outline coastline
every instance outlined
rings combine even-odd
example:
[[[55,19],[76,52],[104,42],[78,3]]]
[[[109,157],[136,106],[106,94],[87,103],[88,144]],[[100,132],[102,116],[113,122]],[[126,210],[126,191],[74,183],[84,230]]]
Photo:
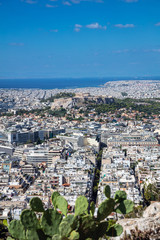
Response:
[[[133,98],[137,99],[148,98],[155,98],[159,99],[160,93],[160,80],[120,80],[118,81],[109,81],[102,85],[104,86],[90,87],[92,86],[86,87],[77,87],[73,88],[73,86],[69,88],[54,88],[48,89],[40,88],[0,88],[0,95],[8,97],[9,94],[10,96],[11,97],[16,98],[17,95],[21,96],[21,95],[26,98],[37,99],[45,99],[49,98],[54,95],[61,92],[71,92],[76,94],[80,93],[84,94],[89,93],[90,95],[97,96],[102,96],[120,98],[122,99],[127,98]]]
[[[0,89],[41,89],[45,90],[58,89],[65,90],[87,88],[101,88],[106,86],[106,84],[122,82],[126,82],[149,81],[158,82],[160,81],[160,77],[156,77],[152,79],[148,78],[149,79],[140,78],[136,79],[132,78],[126,78],[126,80],[123,76],[123,78],[61,78],[47,79],[43,78],[37,79],[0,79]]]

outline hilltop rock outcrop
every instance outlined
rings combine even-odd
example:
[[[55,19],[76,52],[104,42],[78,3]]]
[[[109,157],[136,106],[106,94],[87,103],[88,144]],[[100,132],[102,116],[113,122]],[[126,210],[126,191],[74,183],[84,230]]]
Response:
[[[70,108],[75,106],[80,107],[84,106],[88,103],[94,103],[98,105],[99,104],[110,104],[114,102],[114,98],[113,98],[110,96],[91,96],[90,94],[84,93],[78,93],[80,94],[76,94],[74,97],[70,98],[64,97],[66,98],[61,98],[55,99],[53,103],[52,104],[51,109],[59,108],[61,107],[66,108]]]
[[[148,240],[146,239],[155,240],[160,240],[160,202],[157,202],[153,203],[144,211],[143,216],[142,218],[138,218],[124,219],[119,220],[118,223],[123,226],[124,231],[123,232],[121,236],[113,239],[120,240],[124,239],[123,240],[127,239],[127,240],[131,239],[136,240],[141,239]],[[133,236],[131,237],[133,238],[129,237],[129,236]],[[126,237],[127,235],[128,235],[128,237]]]

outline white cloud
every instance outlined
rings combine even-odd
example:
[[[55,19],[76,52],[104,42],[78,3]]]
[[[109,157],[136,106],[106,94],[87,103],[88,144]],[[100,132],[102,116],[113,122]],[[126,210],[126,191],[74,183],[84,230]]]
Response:
[[[102,0],[69,0],[74,4],[78,4],[82,2],[91,2],[100,3],[104,3],[104,1]]]
[[[9,43],[9,45],[14,46],[24,46],[24,43],[19,42],[21,43],[14,42],[10,42],[12,43]]]
[[[138,2],[140,0],[124,0],[124,2],[129,3]]]
[[[154,25],[156,26],[160,26],[160,22],[159,22]]]
[[[106,30],[108,28],[105,26],[103,26],[98,23],[93,23],[85,26],[87,27],[85,28],[96,29],[102,29]]]
[[[123,50],[117,50],[112,52],[115,53],[119,53],[117,54],[125,53],[129,52],[129,49],[121,49]]]
[[[75,26],[74,31],[79,32],[80,30],[83,26],[79,24],[75,24]]]
[[[63,1],[63,3],[62,1],[63,5],[69,6],[73,5],[68,1]]]
[[[114,27],[123,28],[132,28],[136,26],[133,24],[117,24],[113,26],[116,26]]]
[[[160,49],[152,49],[153,52],[157,52],[160,53]]]
[[[51,29],[50,32],[58,32],[58,29]]]
[[[80,28],[74,28],[75,33],[76,32],[79,32],[80,30]]]
[[[91,23],[93,24],[89,24],[85,26],[86,28],[93,29],[101,29],[106,30],[107,28],[107,26],[103,26],[98,23]],[[83,26],[79,24],[75,24],[75,26],[74,30],[77,32],[81,31],[80,30]]]
[[[25,2],[29,4],[36,4],[37,2],[38,1],[30,0],[26,0]]]
[[[82,28],[82,25],[79,24],[75,24],[75,27],[78,28]]]
[[[144,52],[146,53],[153,52],[160,53],[160,49],[145,49]]]
[[[55,5],[46,4],[45,6],[48,8],[55,8],[59,6]]]

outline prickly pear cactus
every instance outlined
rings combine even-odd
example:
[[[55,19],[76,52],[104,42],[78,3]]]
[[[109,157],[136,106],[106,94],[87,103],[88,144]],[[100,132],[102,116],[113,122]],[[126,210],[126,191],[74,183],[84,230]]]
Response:
[[[40,198],[36,197],[33,197],[30,201],[30,203],[29,203],[32,210],[36,212],[44,212],[43,204]]]
[[[57,196],[58,198],[60,196],[59,192],[53,192],[51,197],[52,203],[55,209],[57,208],[56,203]]]
[[[40,225],[35,213],[32,210],[26,209],[27,210],[23,210],[20,217],[22,223],[24,227],[24,228],[29,229],[39,229],[40,227]]]
[[[20,222],[22,221],[16,220],[12,220],[10,224],[8,229],[10,233],[12,236],[13,237],[17,239],[24,240],[25,240],[25,229],[22,223]]]
[[[56,234],[52,237],[52,240],[62,240],[62,237],[60,235]]]
[[[103,220],[113,212],[115,204],[115,201],[112,199],[106,199],[105,201],[101,203],[98,209],[97,218],[99,221]]]
[[[78,240],[79,238],[80,237],[78,232],[74,231],[72,231],[70,235],[69,240]]]
[[[110,186],[108,184],[106,187],[105,185],[104,192],[105,196],[108,198],[110,198],[111,192]]]
[[[36,230],[32,229],[30,231],[30,229],[26,231],[26,239],[29,240],[39,240],[39,238],[38,234]]]
[[[80,221],[80,225],[78,229],[78,231],[80,235],[80,239],[83,239],[88,238],[94,236],[94,232],[96,227],[96,222],[94,218],[95,217],[93,217],[89,215],[83,215],[85,216],[81,216]]]
[[[123,201],[122,201],[116,209],[116,212],[122,214],[126,214],[130,213],[133,209],[134,205],[132,201],[130,200],[125,200]]]
[[[113,237],[120,236],[122,234],[123,230],[122,226],[118,224],[116,224],[112,226],[111,227],[106,233],[107,236]]]
[[[120,190],[116,191],[115,195],[115,199],[116,203],[118,203],[122,202],[122,201],[127,199],[127,195],[125,191],[121,191]]]
[[[108,228],[108,223],[106,220],[105,222],[101,222],[96,226],[95,233],[94,232],[95,239],[97,239],[101,238],[105,235]]]
[[[66,216],[68,211],[68,204],[65,198],[61,196],[58,196],[56,199],[56,205],[58,209],[62,212],[62,214]]]
[[[59,228],[60,234],[62,237],[69,237],[70,233],[74,230],[72,229],[75,229],[76,225],[75,223],[75,219],[73,215],[69,215],[65,218],[64,218],[60,224]]]
[[[62,215],[55,210],[51,209],[49,209],[45,211],[42,216],[41,223],[42,228],[45,234],[52,237],[53,235],[58,234],[59,234],[59,226],[62,220]]]
[[[36,197],[31,199],[30,204],[31,210],[28,209],[21,212],[20,221],[16,220],[11,221],[9,227],[9,231],[11,235],[9,240],[13,239],[20,240],[87,240],[100,240],[101,238],[114,237],[119,236],[123,231],[123,227],[117,224],[113,221],[108,221],[104,220],[113,212],[116,212],[122,214],[130,213],[133,209],[133,202],[127,199],[127,194],[123,191],[117,191],[114,198],[115,199],[111,198],[111,194],[110,187],[106,186],[104,190],[107,199],[101,203],[98,209],[97,216],[96,218],[95,213],[95,205],[92,201],[88,209],[88,203],[87,199],[83,196],[78,197],[75,204],[75,215],[67,215],[68,211],[68,203],[58,192],[54,192],[51,199],[55,209],[44,210],[42,201]],[[40,220],[37,219],[35,212],[42,212],[42,216]],[[62,212],[60,214],[58,210]]]
[[[88,207],[88,202],[86,198],[87,197],[81,196],[77,198],[75,205],[75,216],[80,215],[86,213],[87,213]]]

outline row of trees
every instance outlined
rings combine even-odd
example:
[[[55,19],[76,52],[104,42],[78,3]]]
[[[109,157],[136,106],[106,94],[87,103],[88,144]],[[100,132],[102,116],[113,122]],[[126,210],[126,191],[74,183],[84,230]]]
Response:
[[[61,109],[50,110],[47,112],[51,115],[57,117],[64,117],[65,116],[67,112],[66,109],[63,108],[59,108]]]
[[[113,113],[117,110],[123,109],[124,108],[127,110],[133,110],[145,113],[149,115],[154,114],[159,114],[160,110],[160,102],[148,100],[138,100],[127,98],[123,100],[119,99],[114,99],[116,100],[112,103],[108,104],[102,104],[97,106],[97,105],[92,104],[88,107],[90,108],[94,108],[95,110],[98,114],[102,113],[106,113],[110,112]]]

